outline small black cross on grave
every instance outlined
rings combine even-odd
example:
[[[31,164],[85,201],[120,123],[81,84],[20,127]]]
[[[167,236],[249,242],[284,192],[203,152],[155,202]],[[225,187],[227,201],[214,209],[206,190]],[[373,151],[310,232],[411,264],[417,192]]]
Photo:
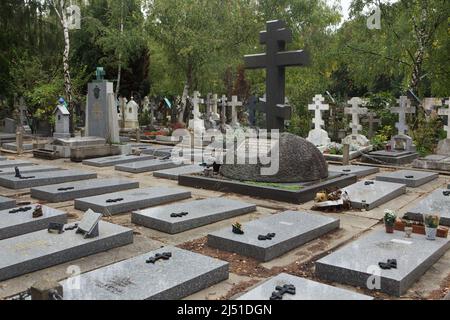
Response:
[[[267,31],[260,32],[260,44],[266,44],[266,53],[244,56],[246,69],[257,69],[266,68],[266,92],[267,100],[266,104],[267,130],[277,129],[283,132],[284,128],[284,121],[290,118],[291,114],[291,108],[285,105],[285,71],[286,67],[295,66],[304,66],[308,64],[309,59],[307,55],[303,50],[295,51],[286,51],[286,44],[292,42],[293,38],[291,30],[287,29],[284,22],[277,20],[267,22]]]
[[[166,253],[159,254],[159,253],[152,257],[151,257],[147,260],[146,261],[147,264],[154,264],[159,260],[168,260],[172,257],[172,253],[168,252],[164,252]]]
[[[282,300],[284,295],[286,294],[295,295],[296,293],[296,289],[294,285],[285,285],[283,286],[278,286],[276,287],[276,291],[272,293],[270,300]]]

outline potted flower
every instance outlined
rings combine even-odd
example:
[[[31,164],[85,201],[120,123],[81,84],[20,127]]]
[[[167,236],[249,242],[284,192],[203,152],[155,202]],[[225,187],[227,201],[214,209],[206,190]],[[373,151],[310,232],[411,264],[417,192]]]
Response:
[[[411,238],[411,236],[413,232],[413,225],[410,221],[406,221],[405,223],[405,227],[404,229],[406,238]]]
[[[384,221],[385,226],[386,230],[386,233],[394,233],[394,227],[397,217],[397,216],[394,211],[390,210],[385,210]]]
[[[428,240],[434,240],[436,239],[437,229],[439,227],[440,219],[439,215],[435,214],[428,214],[424,215],[424,220],[426,236]]]
[[[242,225],[238,222],[236,222],[236,223],[232,225],[232,231],[234,234],[243,235],[244,233],[244,231],[242,229]]]

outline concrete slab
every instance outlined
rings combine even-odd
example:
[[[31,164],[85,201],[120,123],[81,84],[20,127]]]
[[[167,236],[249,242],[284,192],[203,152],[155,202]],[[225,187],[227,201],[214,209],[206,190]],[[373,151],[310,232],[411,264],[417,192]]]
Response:
[[[365,295],[313,281],[284,273],[281,274],[266,281],[265,281],[241,296],[236,300],[256,300],[254,301],[270,300],[273,292],[277,291],[275,288],[292,285],[295,287],[295,294],[289,294],[287,293],[282,296],[282,300],[353,300],[373,300],[373,297]]]
[[[0,211],[0,240],[14,237],[29,233],[35,232],[40,230],[47,229],[50,222],[60,223],[64,224],[67,223],[67,216],[65,212],[51,208],[46,206],[42,206],[43,216],[38,218],[33,218],[33,212],[36,208],[36,204]],[[19,209],[24,211],[14,212]]]
[[[97,178],[97,174],[93,172],[78,170],[60,170],[62,171],[44,172],[38,172],[30,174],[26,179],[16,178],[15,175],[10,175],[0,176],[0,185],[7,188],[12,189],[21,189],[54,184],[58,184],[68,182],[85,180]]]
[[[0,196],[0,210],[3,210],[12,208],[16,206],[16,200]]]
[[[401,171],[389,172],[384,172],[376,176],[376,180],[404,184],[408,186],[406,187],[416,188],[422,185],[439,178],[439,173],[434,173],[422,171],[400,170]]]
[[[366,166],[352,165],[345,166],[329,165],[329,171],[334,172],[338,172],[344,174],[353,174],[360,178],[366,176],[377,173],[381,170],[379,168]]]
[[[97,212],[103,213],[106,215],[111,214],[111,215],[123,213],[159,205],[175,201],[187,199],[191,197],[191,192],[182,189],[161,187],[153,187],[109,194],[77,199],[75,201],[75,209],[84,211],[91,209]]]
[[[368,284],[373,284],[374,279],[380,281],[380,285],[376,290],[395,296],[400,296],[406,292],[410,286],[422,276],[450,247],[449,239],[438,238],[434,241],[426,240],[425,236],[415,234],[409,239],[404,238],[404,232],[397,232],[388,235],[384,230],[372,232],[316,262],[316,273],[320,278],[330,281],[368,288]],[[397,269],[383,270],[377,265],[381,262],[386,263],[388,259],[397,259]]]
[[[17,166],[20,167],[30,166],[35,165],[31,162],[22,160],[5,160],[0,162],[0,169],[7,168],[13,168]]]
[[[174,247],[165,247],[158,250],[84,274],[79,277],[80,289],[73,289],[70,280],[62,282],[65,300],[177,300],[228,279],[228,263]],[[160,260],[153,264],[146,262],[150,257],[167,252],[171,253],[171,257],[167,260]]]
[[[362,160],[365,162],[374,163],[378,164],[383,163],[395,165],[402,165],[410,163],[417,159],[419,156],[419,154],[415,152],[401,151],[375,151],[368,154],[362,154]]]
[[[46,230],[39,231],[0,241],[0,281],[15,277],[62,263],[129,244],[133,242],[133,230],[124,227],[100,221],[99,226],[100,236],[95,238],[86,239],[80,234],[76,234],[75,230],[65,232],[61,234],[54,234],[50,233]]]
[[[438,189],[433,192],[422,200],[420,202],[417,206],[409,210],[406,214],[406,218],[413,220],[423,221],[423,214],[439,214],[441,218],[440,225],[450,226],[450,190],[446,189]]]
[[[178,167],[170,169],[155,171],[153,174],[154,177],[167,179],[172,180],[178,180],[179,175],[193,174],[203,172],[205,168],[199,165],[188,165],[186,166]]]
[[[132,213],[132,222],[138,225],[142,225],[149,228],[172,234],[180,233],[189,230],[248,213],[256,211],[256,205],[234,200],[223,198],[211,198],[209,199],[201,200],[158,207],[144,210]],[[170,217],[174,213],[183,213],[187,213],[187,215],[176,217]]]
[[[97,167],[105,167],[114,166],[120,164],[135,162],[144,161],[154,159],[154,156],[150,155],[143,155],[139,156],[133,155],[118,155],[120,156],[115,156],[100,158],[85,160],[84,159],[82,163],[85,165]]]
[[[0,157],[0,161],[3,161],[7,159],[6,157]]]
[[[381,205],[406,193],[406,185],[394,183],[378,181],[371,181],[361,181],[343,189],[343,191],[348,193],[351,203],[353,208],[371,210]]]
[[[234,252],[244,256],[248,256],[261,261],[267,262],[288,252],[293,249],[321,236],[339,228],[340,223],[339,219],[327,217],[320,215],[291,211],[286,212],[250,222],[243,225],[244,234],[240,235],[234,234],[231,227],[212,233],[208,235],[208,246],[226,251]],[[264,236],[275,232],[274,238],[262,241],[258,239],[260,235]]]
[[[63,170],[60,168],[55,166],[39,165],[35,165],[31,166],[27,166],[23,167],[19,166],[20,173],[26,175],[30,173],[41,172],[46,172]],[[9,167],[11,168],[6,168],[0,169],[0,176],[9,175],[15,174],[15,168],[13,167]]]
[[[89,180],[46,186],[34,188],[31,189],[31,195],[33,198],[43,200],[54,203],[67,201],[82,197],[87,197],[109,193],[139,188],[139,182],[127,179],[117,179],[114,178],[110,179],[101,179]]]
[[[184,165],[183,164],[174,162],[171,160],[166,160],[152,159],[154,160],[143,161],[124,164],[115,166],[115,170],[120,171],[132,173],[139,173],[150,172],[167,169],[176,168]]]

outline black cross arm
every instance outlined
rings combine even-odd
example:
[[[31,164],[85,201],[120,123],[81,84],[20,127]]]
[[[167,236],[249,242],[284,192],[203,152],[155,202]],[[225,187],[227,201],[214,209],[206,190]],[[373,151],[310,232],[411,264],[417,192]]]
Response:
[[[276,40],[279,42],[289,43],[293,41],[293,35],[291,30],[282,28],[276,31]],[[270,36],[268,36],[268,32],[267,31],[263,31],[261,32],[260,33],[260,44],[265,44],[267,43]]]
[[[309,55],[303,50],[297,50],[299,51],[278,52],[276,58],[276,64],[279,66],[304,66],[309,64]]]
[[[290,119],[292,116],[292,107],[288,105],[278,104],[277,105],[275,109],[275,115],[279,118],[286,119]]]
[[[267,64],[267,61],[266,54],[254,54],[252,55],[248,55],[244,56],[244,61],[246,70],[247,69],[256,69],[265,68]]]

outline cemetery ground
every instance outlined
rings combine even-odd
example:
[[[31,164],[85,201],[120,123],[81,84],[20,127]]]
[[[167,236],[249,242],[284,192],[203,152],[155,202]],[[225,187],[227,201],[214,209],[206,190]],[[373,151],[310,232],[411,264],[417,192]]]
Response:
[[[37,159],[28,154],[17,157],[8,157],[12,159],[29,161],[41,165],[49,165],[72,170],[85,170],[97,173],[98,178],[124,178],[139,182],[140,188],[159,187],[177,187],[192,192],[192,199],[178,200],[177,204],[194,200],[218,197],[243,201],[257,205],[257,211],[172,235],[131,223],[131,212],[124,213],[102,218],[106,221],[133,229],[135,243],[107,251],[0,282],[0,299],[4,299],[25,291],[38,280],[45,278],[57,281],[61,281],[67,278],[67,268],[74,265],[79,266],[84,273],[126,260],[165,246],[173,246],[216,258],[230,263],[230,278],[185,298],[187,299],[204,300],[232,299],[246,292],[251,288],[265,280],[283,273],[294,275],[374,297],[378,299],[398,299],[400,298],[358,287],[326,282],[315,275],[315,262],[373,231],[384,229],[383,223],[384,209],[393,209],[401,216],[438,188],[446,188],[450,181],[450,176],[441,175],[437,179],[415,188],[408,188],[406,193],[370,211],[349,210],[342,213],[313,213],[341,219],[340,229],[333,231],[268,262],[262,262],[246,257],[212,248],[207,245],[207,235],[224,228],[229,228],[236,221],[244,223],[282,213],[288,210],[306,212],[311,212],[313,201],[299,205],[228,193],[184,187],[179,187],[176,181],[153,177],[152,173],[133,174],[114,170],[114,167],[89,167],[80,163],[73,163],[63,159],[51,161]],[[449,293],[450,281],[450,251],[447,251],[419,280],[402,295],[400,299],[442,299]],[[80,220],[85,212],[74,210],[74,200],[56,203],[40,202],[47,206],[67,212],[70,223]],[[0,196],[16,199],[18,204],[38,201],[31,198],[30,189],[14,190],[0,187]],[[376,173],[359,179],[375,179]],[[381,174],[395,169],[381,168]],[[361,252],[363,256],[371,252]]]

